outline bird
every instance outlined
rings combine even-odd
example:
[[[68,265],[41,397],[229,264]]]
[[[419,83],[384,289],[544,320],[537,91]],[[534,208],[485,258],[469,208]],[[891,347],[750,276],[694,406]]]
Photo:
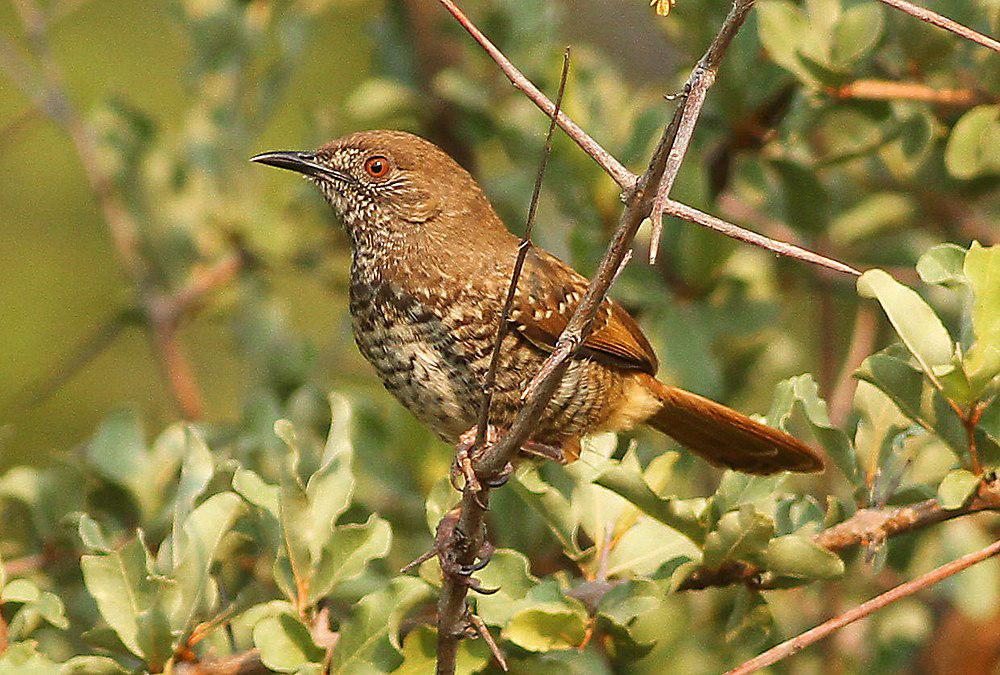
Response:
[[[474,177],[431,141],[396,129],[352,132],[313,151],[273,151],[255,155],[251,161],[299,173],[316,185],[344,225],[352,250],[348,304],[356,343],[389,392],[442,439],[456,445],[474,431],[503,306],[520,241],[507,228]],[[556,449],[555,457],[567,463],[579,458],[581,438],[603,432],[623,432],[644,424],[663,433],[713,465],[760,476],[784,471],[817,472],[824,468],[823,456],[800,440],[719,403],[657,380],[658,359],[635,319],[619,304],[609,299],[602,302],[591,332],[576,353],[529,441],[539,447]],[[490,430],[509,428],[522,404],[523,393],[548,356],[585,293],[589,281],[557,257],[536,246],[529,247],[516,289],[507,333],[502,341],[490,417]]]

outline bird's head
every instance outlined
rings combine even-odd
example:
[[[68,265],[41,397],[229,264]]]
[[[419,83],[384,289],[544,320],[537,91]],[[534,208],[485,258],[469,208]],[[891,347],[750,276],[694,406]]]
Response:
[[[286,151],[266,152],[253,157],[251,161],[301,173],[316,184],[352,234],[366,238],[430,227],[453,227],[458,224],[471,222],[493,212],[476,181],[448,155],[432,143],[412,134],[398,131],[375,130],[354,133],[333,141],[312,152]]]

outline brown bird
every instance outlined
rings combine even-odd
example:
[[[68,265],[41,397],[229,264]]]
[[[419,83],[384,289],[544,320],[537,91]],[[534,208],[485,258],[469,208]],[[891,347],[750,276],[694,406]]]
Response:
[[[445,440],[454,443],[476,424],[485,376],[519,241],[507,230],[475,179],[433,143],[400,131],[367,131],[348,135],[312,152],[273,151],[252,157],[253,161],[301,173],[317,185],[344,223],[353,251],[349,296],[355,341],[390,393]],[[580,437],[601,431],[620,432],[644,423],[668,435],[713,464],[759,475],[787,471],[814,472],[825,466],[819,455],[797,439],[722,405],[657,380],[658,359],[635,320],[617,303],[604,301],[592,332],[571,364],[532,438],[536,444],[560,448],[567,461],[578,457]],[[537,247],[530,248],[519,282],[508,335],[503,342],[490,422],[500,430],[511,424],[520,406],[522,392],[549,354],[585,292],[588,281],[563,262]]]

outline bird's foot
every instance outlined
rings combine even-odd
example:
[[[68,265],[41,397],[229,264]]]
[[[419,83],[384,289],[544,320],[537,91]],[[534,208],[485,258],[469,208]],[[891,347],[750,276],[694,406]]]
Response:
[[[477,494],[483,491],[483,487],[474,469],[474,462],[490,447],[499,441],[501,437],[500,430],[488,424],[484,442],[476,446],[477,428],[472,428],[460,436],[456,449],[455,458],[450,471],[450,477],[453,487],[460,492],[463,488],[459,483],[459,478],[463,479],[464,485]],[[505,484],[515,468],[508,462],[500,473],[490,478],[487,482],[487,487],[496,488]]]
[[[567,464],[567,458],[562,448],[555,446],[545,444],[532,440],[528,440],[521,448],[522,453],[529,456],[555,461],[561,464]]]
[[[443,574],[458,580],[477,593],[487,595],[495,593],[499,590],[482,586],[481,582],[472,575],[485,568],[489,563],[495,550],[494,546],[484,538],[482,543],[472,561],[463,564],[459,559],[464,558],[461,551],[467,537],[458,528],[461,511],[457,506],[442,518],[437,527],[433,546],[401,569],[401,573],[408,573],[432,558],[437,557]]]

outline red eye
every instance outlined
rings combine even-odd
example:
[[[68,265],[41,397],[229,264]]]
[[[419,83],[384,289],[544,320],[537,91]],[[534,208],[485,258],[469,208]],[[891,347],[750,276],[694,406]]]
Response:
[[[373,178],[383,178],[389,171],[389,163],[386,157],[380,156],[374,156],[369,158],[365,161],[364,168],[367,174]]]

